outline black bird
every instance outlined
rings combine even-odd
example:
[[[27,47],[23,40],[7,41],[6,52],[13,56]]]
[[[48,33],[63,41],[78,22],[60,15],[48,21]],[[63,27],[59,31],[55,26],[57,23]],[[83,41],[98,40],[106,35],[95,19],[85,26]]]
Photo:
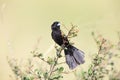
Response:
[[[53,40],[60,46],[64,45],[65,47],[64,51],[66,60],[66,62],[68,65],[70,69],[74,69],[75,68],[79,65],[84,63],[85,62],[84,59],[84,52],[78,49],[70,44],[69,43],[68,39],[66,38],[68,37],[64,37],[61,32],[60,27],[60,22],[57,21],[55,22],[51,25],[52,32],[51,35]]]

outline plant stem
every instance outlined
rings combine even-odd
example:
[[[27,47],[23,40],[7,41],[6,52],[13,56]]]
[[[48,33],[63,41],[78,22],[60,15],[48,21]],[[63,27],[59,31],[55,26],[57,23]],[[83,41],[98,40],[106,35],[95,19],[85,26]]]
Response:
[[[103,45],[105,41],[104,39],[103,39],[100,45],[98,44],[99,45],[99,49],[97,55],[96,54],[95,59],[98,58],[98,57],[101,52]],[[94,66],[90,68],[92,68],[92,72],[91,79],[95,79],[96,80],[96,77],[94,77],[94,71],[96,70],[94,70],[96,66],[97,65],[92,65]],[[96,38],[95,41],[97,42]]]
[[[56,62],[51,66],[48,79],[50,79],[51,76],[54,71],[54,69],[58,61],[59,57],[58,55],[54,60]],[[64,48],[64,46],[62,46],[60,50],[58,52],[59,56]]]

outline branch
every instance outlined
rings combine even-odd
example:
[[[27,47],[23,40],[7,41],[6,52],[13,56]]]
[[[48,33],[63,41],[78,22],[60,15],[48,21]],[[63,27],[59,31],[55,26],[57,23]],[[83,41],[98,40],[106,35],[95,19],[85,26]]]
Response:
[[[51,67],[49,72],[49,76],[48,78],[49,80],[51,76],[54,71],[54,69],[58,61],[59,57],[60,58],[59,54],[60,55],[62,51],[65,47],[63,44],[60,49],[59,48],[59,52],[56,48],[57,52],[57,56],[54,60],[55,62]]]

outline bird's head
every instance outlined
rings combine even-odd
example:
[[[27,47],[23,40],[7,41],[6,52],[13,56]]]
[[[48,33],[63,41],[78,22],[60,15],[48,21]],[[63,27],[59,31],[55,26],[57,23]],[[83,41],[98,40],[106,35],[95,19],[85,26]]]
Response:
[[[52,30],[55,29],[60,29],[60,22],[56,21],[52,23],[54,24],[51,25]]]

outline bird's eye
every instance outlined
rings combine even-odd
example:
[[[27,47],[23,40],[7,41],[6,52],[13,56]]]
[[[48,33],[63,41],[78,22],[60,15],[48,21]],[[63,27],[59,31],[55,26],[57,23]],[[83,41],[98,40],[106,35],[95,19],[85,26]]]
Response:
[[[60,26],[60,23],[58,23],[57,26]]]

